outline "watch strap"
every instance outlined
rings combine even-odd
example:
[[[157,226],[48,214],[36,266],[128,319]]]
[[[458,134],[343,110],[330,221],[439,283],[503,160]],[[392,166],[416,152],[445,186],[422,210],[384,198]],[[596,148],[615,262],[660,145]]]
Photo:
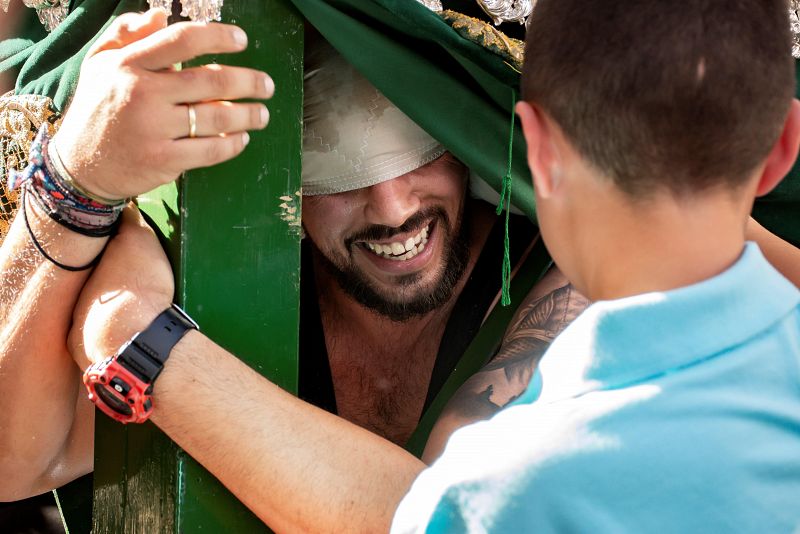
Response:
[[[133,337],[130,343],[122,349],[118,357],[119,362],[148,384],[152,384],[160,373],[172,349],[190,329],[197,329],[198,325],[177,305],[173,305],[164,311],[144,330]]]

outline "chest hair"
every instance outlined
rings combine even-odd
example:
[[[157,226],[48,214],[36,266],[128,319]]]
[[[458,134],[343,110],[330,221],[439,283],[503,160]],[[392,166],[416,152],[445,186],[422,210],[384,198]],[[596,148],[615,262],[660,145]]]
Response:
[[[332,324],[326,330],[326,343],[328,351],[338,412],[342,417],[398,444],[403,445],[416,427],[422,412],[432,371],[444,328],[429,329],[425,334],[411,336],[401,331],[387,333],[381,343],[370,343],[351,330]]]

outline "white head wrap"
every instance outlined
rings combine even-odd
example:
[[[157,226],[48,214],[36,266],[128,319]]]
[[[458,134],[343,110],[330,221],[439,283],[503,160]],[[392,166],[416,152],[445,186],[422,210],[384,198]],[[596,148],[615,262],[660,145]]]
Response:
[[[320,195],[337,193],[370,186],[408,173],[436,159],[444,153],[445,148],[406,116],[338,54],[330,44],[321,39],[307,50],[305,83],[302,182],[304,195]]]

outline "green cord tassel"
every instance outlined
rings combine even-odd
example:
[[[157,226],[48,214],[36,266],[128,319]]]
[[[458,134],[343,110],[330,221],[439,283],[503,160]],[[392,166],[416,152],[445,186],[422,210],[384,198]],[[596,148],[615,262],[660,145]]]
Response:
[[[510,291],[511,268],[510,255],[510,248],[509,227],[511,203],[512,183],[512,167],[513,145],[515,118],[514,108],[516,103],[516,93],[512,88],[512,103],[510,129],[508,147],[508,164],[506,173],[502,180],[502,186],[500,194],[500,199],[495,214],[500,215],[505,207],[506,213],[505,218],[504,241],[504,252],[502,268],[501,305],[506,306],[511,304]]]

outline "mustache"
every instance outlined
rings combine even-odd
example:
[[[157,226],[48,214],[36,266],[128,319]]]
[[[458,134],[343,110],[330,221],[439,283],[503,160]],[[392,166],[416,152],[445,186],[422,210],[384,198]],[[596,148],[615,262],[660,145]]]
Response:
[[[440,220],[449,229],[449,221],[446,211],[441,207],[432,207],[420,211],[411,216],[400,227],[394,227],[382,225],[371,225],[362,229],[348,237],[344,240],[345,246],[349,249],[355,242],[368,241],[376,241],[389,239],[396,235],[405,233],[419,229],[429,220]]]

